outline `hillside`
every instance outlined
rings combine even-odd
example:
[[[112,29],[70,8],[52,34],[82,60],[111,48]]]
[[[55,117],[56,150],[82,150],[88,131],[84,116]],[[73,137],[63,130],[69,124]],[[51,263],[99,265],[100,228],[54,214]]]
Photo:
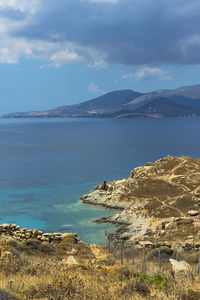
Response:
[[[140,96],[144,94],[138,93],[131,90],[123,90],[121,91],[115,91],[107,93],[106,94],[88,101],[73,105],[59,107],[51,110],[39,112],[17,113],[12,113],[3,116],[9,118],[32,117],[94,117],[98,116],[100,117],[103,115],[111,114],[123,108],[123,105]]]
[[[16,113],[12,113],[0,116],[2,118],[44,118],[59,117],[61,118],[66,117],[75,117],[116,118],[149,117],[166,117],[189,116],[200,116],[200,85],[194,85],[171,90],[162,90],[146,93],[140,93],[130,90],[125,90],[113,91],[96,98],[73,105],[62,106],[51,110],[35,112]]]
[[[130,117],[138,116],[159,118],[164,117],[188,116],[199,116],[200,114],[200,107],[195,108],[193,107],[185,106],[181,104],[181,100],[178,104],[177,98],[173,100],[176,100],[174,101],[170,98],[158,96],[157,98],[147,102],[147,103],[143,104],[137,108],[133,110],[124,110],[120,111],[115,114],[115,117],[119,118]]]
[[[119,228],[119,237],[137,240],[139,236],[144,236],[148,230],[147,240],[152,239],[156,230],[160,232],[165,226],[158,227],[162,224],[175,223],[172,226],[172,232],[169,229],[161,235],[160,238],[164,241],[168,242],[168,234],[174,233],[174,240],[176,244],[179,237],[184,243],[188,238],[188,231],[184,234],[183,227],[180,235],[181,224],[177,225],[176,222],[182,219],[182,224],[190,224],[190,237],[193,233],[193,243],[197,242],[200,243],[200,235],[196,234],[200,228],[199,210],[200,202],[200,159],[194,159],[187,157],[173,157],[169,156],[152,163],[148,163],[141,167],[135,168],[131,173],[129,178],[118,181],[108,182],[106,191],[102,190],[101,186],[95,188],[95,190],[89,194],[83,195],[81,199],[84,203],[99,204],[107,207],[116,208],[123,210],[112,217],[101,220],[103,221],[116,223],[120,225],[125,225],[121,231]],[[192,220],[190,216],[194,216]]]

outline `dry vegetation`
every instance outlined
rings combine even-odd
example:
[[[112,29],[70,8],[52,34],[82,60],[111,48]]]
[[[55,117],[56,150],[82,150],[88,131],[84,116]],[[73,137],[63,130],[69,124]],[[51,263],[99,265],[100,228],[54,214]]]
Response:
[[[162,299],[200,299],[200,294],[195,291],[200,290],[200,279],[195,275],[192,281],[185,280],[181,282],[175,282],[168,265],[163,266],[163,275],[158,274],[156,263],[152,260],[148,266],[147,274],[142,274],[139,265],[139,256],[135,258],[135,265],[121,265],[119,260],[114,260],[112,256],[108,254],[106,249],[102,247],[90,246],[82,243],[75,245],[68,240],[52,245],[48,245],[44,243],[39,243],[34,240],[20,243],[12,240],[1,242],[1,246],[16,254],[9,257],[4,257],[0,259],[0,300],[9,299],[44,299],[48,300],[87,299],[103,299]],[[63,261],[73,248],[77,250],[74,256],[80,263],[77,265],[68,265]],[[195,295],[199,298],[190,298]]]

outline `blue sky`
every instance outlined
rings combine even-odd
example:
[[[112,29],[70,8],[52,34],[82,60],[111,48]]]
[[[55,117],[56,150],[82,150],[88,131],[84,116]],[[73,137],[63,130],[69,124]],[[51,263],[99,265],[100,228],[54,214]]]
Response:
[[[0,114],[10,112],[37,110],[44,110],[58,106],[81,102],[93,98],[111,90],[126,89],[131,89],[142,92],[160,89],[168,89],[200,83],[200,0],[67,0],[0,0],[0,93],[1,97],[0,106]]]

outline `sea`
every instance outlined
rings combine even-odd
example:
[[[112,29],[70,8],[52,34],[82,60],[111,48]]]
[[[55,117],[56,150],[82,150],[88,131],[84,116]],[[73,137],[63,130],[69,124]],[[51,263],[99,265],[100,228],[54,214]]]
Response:
[[[149,161],[153,162],[158,159],[168,155],[177,156],[185,155],[200,159],[200,118],[194,117],[187,118],[141,119],[91,119],[87,118],[27,119],[0,119],[0,223],[13,223],[26,228],[36,228],[48,232],[73,232],[78,234],[83,241],[102,245],[104,241],[105,230],[113,230],[115,225],[107,224],[98,224],[93,221],[102,217],[113,215],[116,211],[96,206],[83,204],[80,200],[80,196],[93,190],[95,186],[105,181],[117,180],[129,177],[131,170]]]

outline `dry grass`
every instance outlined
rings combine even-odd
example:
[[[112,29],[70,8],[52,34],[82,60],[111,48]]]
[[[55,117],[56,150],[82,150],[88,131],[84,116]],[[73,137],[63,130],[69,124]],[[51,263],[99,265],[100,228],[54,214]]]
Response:
[[[19,258],[13,257],[9,259],[5,258],[0,260],[0,289],[21,300],[28,299],[65,300],[71,299],[75,300],[84,299],[98,299],[102,300],[117,299],[121,300],[130,299],[152,299],[172,300],[179,299],[179,296],[186,294],[191,291],[200,289],[200,283],[199,278],[195,278],[193,282],[186,281],[179,283],[175,282],[173,277],[169,276],[170,273],[166,266],[164,271],[168,276],[156,274],[156,267],[154,263],[150,264],[148,268],[149,275],[141,273],[137,267],[128,265],[120,266],[119,261],[117,265],[109,267],[102,266],[92,263],[86,265],[68,266],[63,264],[62,261],[55,256],[48,256],[44,257],[36,256],[23,256]]]

